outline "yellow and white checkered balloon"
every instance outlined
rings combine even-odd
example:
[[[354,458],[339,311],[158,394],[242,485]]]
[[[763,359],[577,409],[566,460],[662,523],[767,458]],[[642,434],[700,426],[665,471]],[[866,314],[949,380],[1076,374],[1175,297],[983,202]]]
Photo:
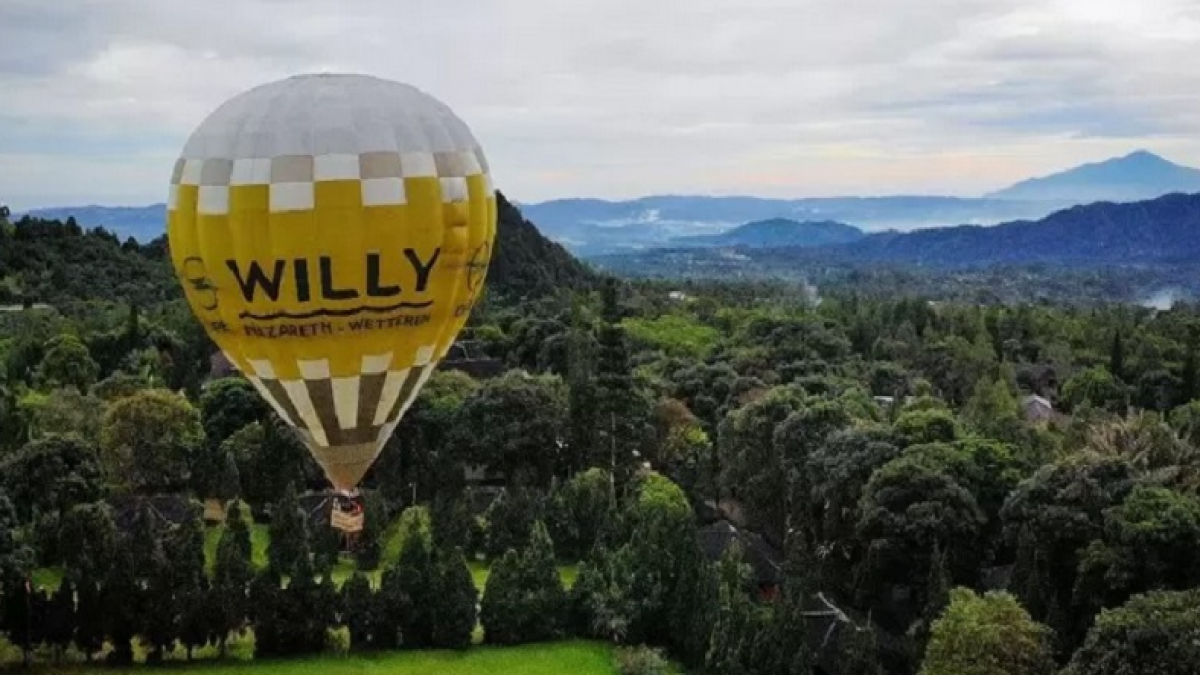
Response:
[[[468,127],[444,104],[411,86],[363,75],[303,75],[253,88],[222,104],[193,132],[174,168],[168,202],[168,235],[172,261],[192,309],[214,341],[284,419],[298,430],[335,487],[346,491],[356,486],[463,326],[484,285],[496,229],[496,201],[486,159]]]

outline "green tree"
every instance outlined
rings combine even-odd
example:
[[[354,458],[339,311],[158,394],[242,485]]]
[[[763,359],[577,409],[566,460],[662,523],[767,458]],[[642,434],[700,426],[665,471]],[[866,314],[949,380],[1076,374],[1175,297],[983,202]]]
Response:
[[[207,383],[201,396],[199,406],[202,425],[209,444],[215,448],[239,430],[250,424],[265,418],[269,412],[265,401],[250,382],[240,377],[227,377]]]
[[[567,407],[566,436],[570,458],[568,466],[570,471],[579,471],[596,460],[600,455],[595,443],[599,425],[597,403],[597,388],[595,378],[597,342],[591,328],[585,318],[581,302],[577,299],[572,305],[572,322],[568,336],[567,353]]]
[[[50,437],[30,443],[19,451],[0,460],[0,483],[14,501],[19,517],[26,521],[32,519],[34,512],[51,513],[65,513],[75,505],[94,502],[103,496],[104,488],[96,450],[80,437],[72,435]]]
[[[460,549],[435,548],[434,553],[434,595],[437,599],[433,609],[432,624],[432,645],[439,648],[464,649],[470,646],[473,632],[477,622],[477,609],[478,593]]]
[[[864,589],[882,590],[885,583],[913,584],[922,589],[914,607],[923,607],[928,597],[923,581],[930,577],[931,559],[929,553],[937,548],[945,553],[952,580],[970,583],[978,572],[980,538],[986,519],[973,495],[946,472],[933,467],[919,457],[903,456],[888,463],[873,474],[863,493],[858,531],[867,548]]]
[[[101,432],[102,463],[111,481],[126,482],[137,490],[168,490],[180,488],[187,479],[189,465],[193,454],[203,441],[203,434],[198,413],[183,396],[164,390],[147,390],[116,402],[106,411]]]
[[[510,548],[502,557],[492,563],[481,600],[479,620],[484,632],[484,641],[489,644],[506,645],[517,644],[524,641],[521,624],[522,618],[521,596],[524,591],[521,587],[520,571],[521,559],[517,552]]]
[[[1013,596],[1002,592],[990,592],[980,597],[967,588],[957,588],[950,592],[950,602],[945,612],[933,625],[932,635],[919,675],[1006,675],[1017,673],[1024,675],[1052,675],[1056,669],[1050,653],[1050,630],[1034,622]]]
[[[345,610],[345,623],[350,633],[352,650],[365,651],[377,648],[377,632],[381,628],[379,618],[380,606],[369,580],[361,571],[356,571],[343,585],[341,591],[341,602]]]
[[[375,616],[376,625],[373,631],[373,645],[380,649],[395,649],[401,645],[401,626],[408,621],[406,614],[410,608],[403,585],[404,581],[399,566],[393,565],[384,569],[381,579],[380,589],[376,598],[377,612]]]
[[[111,508],[106,504],[97,502],[74,505],[66,512],[61,521],[59,534],[63,565],[67,576],[76,580],[82,597],[88,583],[97,583],[103,574],[114,565],[119,539]]]
[[[522,555],[522,584],[525,589],[525,633],[530,642],[550,639],[560,636],[564,628],[566,605],[566,593],[557,570],[553,545],[546,527],[540,520],[534,526],[528,546]]]
[[[888,430],[876,427],[844,429],[835,433],[809,456],[805,466],[811,488],[810,507],[815,515],[812,520],[817,532],[812,543],[827,552],[821,564],[823,582],[849,590],[851,579],[848,573],[861,554],[856,528],[862,492],[874,472],[900,455],[901,451]]]
[[[489,380],[477,391],[466,399],[457,413],[452,442],[468,463],[504,472],[510,485],[548,486],[553,475],[561,473],[563,466],[559,446],[566,409],[566,391],[561,380],[552,376],[532,376],[511,370],[503,376]]]
[[[36,378],[38,382],[47,387],[62,386],[74,387],[81,393],[85,393],[96,380],[99,368],[87,348],[79,338],[73,335],[66,334],[51,340],[46,346],[45,354],[38,368]]]
[[[363,513],[363,527],[359,534],[357,543],[358,547],[356,556],[359,568],[366,570],[372,570],[378,567],[381,559],[388,523],[387,519],[388,515],[385,501],[383,495],[379,491],[373,490],[362,491],[364,508]]]
[[[799,393],[793,389],[780,387],[728,414],[720,426],[718,451],[721,470],[721,484],[723,493],[739,499],[746,509],[753,525],[777,541],[782,539],[785,509],[780,496],[787,494],[787,475],[783,448],[775,445],[775,429],[802,405]]]
[[[605,528],[606,521],[614,516],[615,504],[611,474],[601,468],[592,468],[574,475],[555,492],[552,499],[550,523],[557,551],[565,560],[582,560],[597,542],[599,535]]]
[[[1075,587],[1081,558],[1090,542],[1100,538],[1103,532],[1105,511],[1123,501],[1133,487],[1134,470],[1125,459],[1084,454],[1067,458],[1041,468],[1031,477],[1021,482],[1009,497],[1001,512],[1005,540],[1013,544],[1023,535],[1038,557],[1040,570],[1044,570],[1047,592],[1045,616],[1034,615],[1034,619],[1047,623],[1056,633],[1067,654],[1083,639],[1086,615],[1073,610],[1072,594]]]
[[[316,470],[311,457],[295,433],[276,417],[272,416],[242,428],[229,437],[221,446],[220,453],[232,458],[236,467],[241,496],[248,502],[257,506],[264,506],[276,501],[289,482],[300,486],[306,483],[309,469]]]
[[[71,388],[58,388],[47,392],[30,392],[20,399],[18,405],[25,418],[30,437],[35,439],[74,434],[90,440],[96,438],[100,431],[104,407],[102,402],[94,396],[81,394],[78,390]]]
[[[621,325],[622,313],[619,303],[617,280],[609,278],[602,289],[601,322],[596,336],[597,346],[595,356],[595,420],[598,425],[592,447],[594,453],[589,466],[606,466],[621,486],[628,479],[637,460],[634,452],[642,450],[652,424],[649,408],[643,404],[634,379],[630,361],[630,347],[625,328]]]
[[[273,572],[280,576],[289,576],[299,574],[306,569],[311,570],[311,549],[308,522],[298,500],[295,485],[289,482],[278,502],[274,506],[269,527],[269,544],[267,550],[268,565]]]
[[[1125,375],[1125,352],[1122,337],[1122,333],[1119,328],[1115,333],[1110,348],[1109,371],[1119,380],[1124,379]]]
[[[545,507],[542,495],[532,490],[519,487],[515,489],[505,489],[489,506],[484,515],[487,522],[487,526],[484,544],[484,553],[490,558],[498,558],[510,548],[521,550],[526,545],[535,522],[544,517]]]
[[[1124,385],[1108,370],[1101,365],[1077,373],[1066,381],[1061,388],[1060,399],[1068,411],[1085,406],[1100,408],[1115,412],[1124,409],[1128,397]]]
[[[1194,400],[1186,404],[1178,407],[1171,412],[1169,416],[1170,425],[1181,438],[1195,447],[1200,447],[1200,401]]]
[[[1120,607],[1103,611],[1087,634],[1085,641],[1072,658],[1063,675],[1123,675],[1127,673],[1153,673],[1157,675],[1183,675],[1193,673],[1200,658],[1200,588],[1186,591],[1158,591],[1136,596]]]
[[[757,674],[755,648],[765,629],[765,621],[762,608],[756,607],[749,597],[747,589],[750,585],[750,567],[745,563],[741,545],[735,541],[725,551],[718,565],[719,590],[717,611],[710,644],[705,660],[706,669],[713,672]]]
[[[248,613],[248,585],[253,578],[252,559],[252,546],[249,528],[243,516],[244,505],[236,501],[228,505],[224,528],[218,540],[212,585],[213,621],[212,629],[222,657],[226,654],[228,634],[243,629]]]
[[[180,603],[176,593],[177,585],[174,568],[164,545],[167,525],[145,501],[140,501],[137,507],[131,530],[121,545],[131,549],[135,588],[132,594],[138,598],[137,606],[139,610],[132,628],[135,634],[140,634],[150,648],[146,659],[151,662],[161,662],[165,652],[173,648],[179,633]],[[180,571],[184,573],[190,571],[186,565],[180,564]]]
[[[959,428],[956,420],[948,411],[936,409],[932,410],[912,410],[902,413],[897,419],[894,426],[896,434],[903,445],[907,446],[941,442],[952,442],[959,437]]]
[[[74,577],[76,590],[76,608],[74,642],[78,649],[84,656],[86,661],[90,663],[94,655],[102,650],[104,644],[106,619],[103,593],[98,580],[99,570],[89,569]]]
[[[885,675],[875,630],[871,625],[863,626],[847,625],[840,629],[836,645],[836,664],[833,675]]]
[[[401,637],[404,646],[417,649],[430,647],[433,643],[434,618],[437,606],[444,601],[438,594],[430,528],[427,522],[409,530],[404,539],[397,564],[402,605],[400,628]]]
[[[204,550],[205,540],[205,528],[202,516],[204,508],[197,502],[193,501],[189,504],[190,516],[170,532],[167,539],[169,546],[166,552],[170,590],[176,603],[177,637],[185,649],[190,661],[195,650],[208,644],[211,620],[214,615],[210,602],[213,598],[207,573]]]
[[[1200,369],[1197,362],[1197,351],[1194,344],[1189,344],[1180,375],[1180,402],[1186,404],[1200,397]]]
[[[104,632],[113,648],[108,657],[109,662],[118,665],[130,665],[133,661],[132,640],[146,619],[143,610],[145,598],[141,591],[141,580],[132,547],[125,541],[115,549],[113,564],[105,571],[101,587],[101,610],[104,621]]]
[[[1182,590],[1200,585],[1200,572],[1192,562],[1200,553],[1200,500],[1165,488],[1141,486],[1134,489],[1121,504],[1105,511],[1103,538],[1092,541],[1082,556],[1074,594],[1074,604],[1098,612],[1101,607],[1120,605],[1134,594],[1152,590]]]
[[[54,592],[48,603],[44,629],[46,641],[53,649],[55,662],[61,662],[67,650],[73,641],[76,628],[76,609],[75,586],[68,577],[59,586]]]
[[[0,630],[6,630],[11,641],[21,647],[27,665],[33,645],[31,635],[33,619],[29,611],[28,590],[26,583],[32,570],[33,561],[31,552],[13,537],[17,527],[17,518],[8,497],[0,489]]]
[[[485,641],[492,644],[513,644],[551,640],[561,635],[566,620],[567,598],[555,565],[552,544],[545,527],[539,521],[535,526],[528,546],[519,554],[511,549],[494,564],[483,594],[480,615]]]

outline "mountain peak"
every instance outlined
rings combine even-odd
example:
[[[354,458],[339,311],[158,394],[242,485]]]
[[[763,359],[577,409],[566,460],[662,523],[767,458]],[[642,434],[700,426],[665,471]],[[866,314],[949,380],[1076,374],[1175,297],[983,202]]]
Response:
[[[1139,149],[1125,155],[1098,162],[1084,164],[1062,172],[1022,181],[1010,187],[987,195],[994,199],[1052,202],[1063,204],[1105,201],[1133,201],[1149,199],[1175,192],[1191,193],[1200,191],[1200,170],[1176,164],[1146,149]]]

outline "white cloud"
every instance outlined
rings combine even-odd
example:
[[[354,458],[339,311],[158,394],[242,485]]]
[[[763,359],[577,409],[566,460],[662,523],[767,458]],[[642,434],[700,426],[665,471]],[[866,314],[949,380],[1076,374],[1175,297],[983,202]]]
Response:
[[[1020,178],[1146,146],[1181,162],[1200,162],[1200,70],[1184,66],[1200,58],[1200,5],[1186,0],[925,0],[915,4],[886,0],[570,0],[365,0],[350,4],[308,0],[210,0],[195,2],[5,0],[0,9],[0,199],[20,208],[43,204],[161,201],[171,159],[202,118],[225,99],[255,84],[311,70],[360,71],[409,82],[445,100],[469,123],[486,148],[500,188],[521,202],[570,195],[621,197],[660,192],[782,194],[980,193]]]

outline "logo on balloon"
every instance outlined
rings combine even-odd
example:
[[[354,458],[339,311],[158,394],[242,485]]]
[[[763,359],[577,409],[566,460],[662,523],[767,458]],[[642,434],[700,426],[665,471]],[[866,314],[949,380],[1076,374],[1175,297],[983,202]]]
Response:
[[[474,292],[482,282],[485,276],[488,267],[489,253],[489,245],[485,242],[480,245],[473,253],[471,259],[467,264],[467,282],[468,290]]]
[[[184,259],[184,278],[193,290],[198,305],[203,309],[209,311],[215,310],[218,306],[218,297],[216,293],[216,287],[208,276],[206,265],[201,258],[192,256]]]

